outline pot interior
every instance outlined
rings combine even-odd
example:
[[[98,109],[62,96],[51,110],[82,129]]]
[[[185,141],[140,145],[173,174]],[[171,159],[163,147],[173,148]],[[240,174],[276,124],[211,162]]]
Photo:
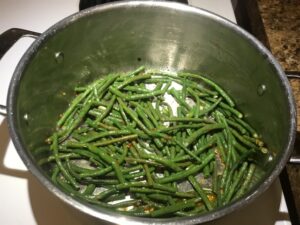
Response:
[[[14,94],[13,105],[15,112],[13,119],[24,150],[33,160],[37,160],[34,152],[41,148],[48,147],[44,140],[54,131],[56,122],[74,96],[74,87],[87,84],[107,73],[132,70],[142,65],[154,69],[176,71],[185,71],[202,74],[213,80],[226,90],[235,101],[239,110],[243,112],[246,119],[262,136],[268,147],[276,154],[273,163],[265,164],[266,176],[270,175],[286,150],[286,146],[290,140],[291,119],[290,108],[286,88],[275,67],[267,54],[260,50],[253,41],[248,38],[231,24],[205,12],[177,4],[160,6],[156,4],[120,4],[113,7],[104,6],[93,9],[67,19],[49,30],[35,43],[22,59],[24,64],[21,70],[17,71],[20,77]]]

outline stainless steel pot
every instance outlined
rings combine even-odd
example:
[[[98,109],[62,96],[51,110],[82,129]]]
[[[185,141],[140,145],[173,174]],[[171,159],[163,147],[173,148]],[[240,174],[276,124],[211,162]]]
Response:
[[[217,219],[249,203],[268,188],[283,168],[291,153],[295,139],[296,119],[295,107],[291,91],[285,75],[279,65],[267,49],[262,46],[254,37],[229,21],[206,11],[177,3],[164,2],[135,1],[108,4],[88,9],[75,14],[59,22],[40,35],[23,56],[14,73],[9,89],[7,107],[10,134],[19,154],[30,171],[52,192],[63,200],[81,211],[103,220],[121,224],[196,224]],[[36,150],[47,146],[44,141],[54,129],[56,120],[68,105],[74,86],[83,85],[111,71],[126,71],[137,67],[142,64],[155,69],[182,71],[183,70],[198,73],[204,73],[223,87],[236,101],[238,108],[245,113],[246,120],[253,124],[276,155],[271,163],[267,163],[265,168],[266,174],[257,185],[250,190],[243,198],[217,210],[195,217],[156,219],[129,217],[121,215],[103,208],[94,207],[74,198],[58,189],[50,180],[46,171],[41,169],[37,164]]]

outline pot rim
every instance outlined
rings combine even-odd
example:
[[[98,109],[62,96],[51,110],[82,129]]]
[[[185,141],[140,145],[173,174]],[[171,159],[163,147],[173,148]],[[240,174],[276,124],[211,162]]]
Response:
[[[81,211],[94,217],[115,223],[128,224],[171,224],[175,225],[184,224],[194,224],[208,222],[228,214],[248,204],[254,200],[270,186],[277,177],[284,167],[291,154],[295,140],[296,126],[296,113],[294,100],[292,92],[285,74],[279,64],[272,55],[269,50],[264,47],[258,40],[249,33],[227,19],[203,9],[194,7],[179,3],[174,2],[154,1],[122,1],[120,2],[108,3],[81,11],[67,17],[55,24],[45,31],[29,48],[23,56],[17,66],[11,80],[7,98],[8,118],[8,123],[10,135],[18,153],[27,167],[38,179],[50,191],[65,202]],[[242,198],[226,206],[210,212],[196,216],[179,218],[169,218],[163,219],[134,217],[122,215],[103,208],[92,206],[78,201],[58,188],[48,179],[44,173],[36,164],[33,159],[25,150],[25,146],[22,142],[18,131],[14,113],[16,104],[16,98],[20,81],[23,73],[32,58],[38,50],[41,45],[46,42],[49,37],[51,37],[70,24],[74,23],[79,19],[86,16],[107,11],[114,9],[126,7],[163,7],[195,14],[207,17],[225,26],[234,32],[238,33],[241,37],[246,39],[262,53],[265,57],[274,67],[283,86],[287,98],[290,115],[288,139],[285,149],[273,170],[265,180],[254,190]]]

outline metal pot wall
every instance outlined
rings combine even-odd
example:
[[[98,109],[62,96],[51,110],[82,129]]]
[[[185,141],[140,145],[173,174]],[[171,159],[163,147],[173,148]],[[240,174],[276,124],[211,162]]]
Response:
[[[7,112],[11,137],[19,154],[28,168],[49,190],[68,203],[80,210],[97,218],[121,224],[195,224],[213,220],[229,213],[249,203],[268,188],[281,171],[290,156],[295,138],[296,116],[293,98],[286,76],[272,55],[251,35],[227,20],[203,10],[177,3],[164,2],[134,1],[107,4],[82,11],[57,23],[40,36],[36,40],[23,56],[16,69],[12,78],[8,95]],[[186,71],[205,74],[218,83],[235,99],[239,109],[245,113],[246,120],[252,124],[263,137],[268,146],[276,154],[272,163],[264,162],[266,174],[257,185],[250,190],[243,198],[216,210],[196,217],[155,219],[128,217],[76,200],[56,187],[50,180],[46,171],[37,165],[37,158],[34,153],[36,149],[47,147],[44,141],[51,133],[60,114],[64,111],[72,97],[72,91],[75,86],[86,84],[111,71],[125,71],[133,69],[141,65],[162,70]]]

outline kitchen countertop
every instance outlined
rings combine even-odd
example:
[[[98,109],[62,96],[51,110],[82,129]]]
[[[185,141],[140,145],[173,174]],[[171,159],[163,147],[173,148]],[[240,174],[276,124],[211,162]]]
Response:
[[[265,32],[266,38],[262,40],[263,42],[267,39],[268,43],[265,43],[277,59],[285,71],[293,72],[300,74],[300,0],[257,0],[258,10],[260,14],[264,29],[265,30],[259,33]],[[288,164],[287,167],[287,171],[294,197],[298,215],[300,215],[300,166]],[[300,130],[300,81],[293,80],[291,84],[297,104],[298,118],[298,134]],[[295,150],[300,152],[300,141],[297,141],[295,145]]]
[[[285,71],[300,71],[300,4],[299,0],[289,0],[285,1],[281,0],[258,0],[258,5],[259,9],[268,39],[271,50],[274,55],[279,61],[281,65]]]

